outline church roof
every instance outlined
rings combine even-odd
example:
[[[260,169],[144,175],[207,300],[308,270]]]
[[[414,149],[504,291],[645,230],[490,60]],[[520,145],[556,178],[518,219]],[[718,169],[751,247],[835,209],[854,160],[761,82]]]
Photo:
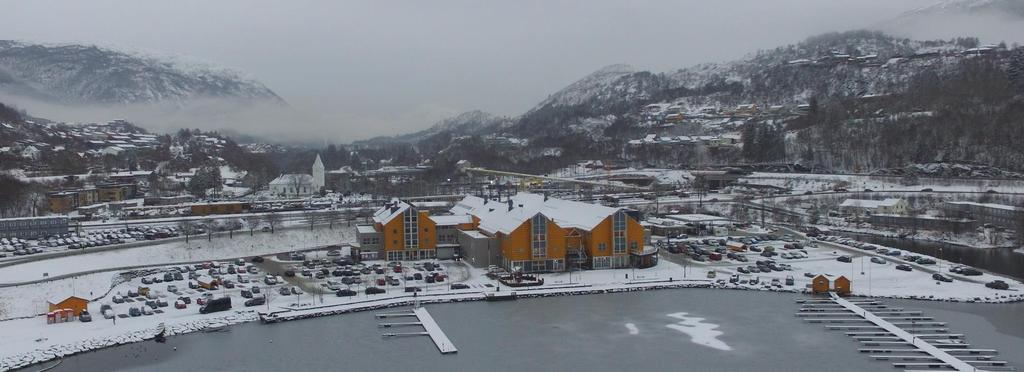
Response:
[[[296,183],[300,185],[311,185],[313,182],[313,177],[308,174],[282,174],[269,183],[272,185],[295,185]]]

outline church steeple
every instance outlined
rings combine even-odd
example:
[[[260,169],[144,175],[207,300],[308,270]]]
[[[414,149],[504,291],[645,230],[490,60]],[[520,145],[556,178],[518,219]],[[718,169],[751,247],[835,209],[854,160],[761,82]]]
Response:
[[[317,154],[315,161],[312,167],[313,186],[314,190],[318,192],[321,188],[325,187],[325,168],[323,163],[319,154]]]

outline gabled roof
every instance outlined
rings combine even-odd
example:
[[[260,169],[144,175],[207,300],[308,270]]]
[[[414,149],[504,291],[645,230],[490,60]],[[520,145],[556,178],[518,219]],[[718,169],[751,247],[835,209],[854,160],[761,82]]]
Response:
[[[312,184],[313,180],[312,176],[308,174],[283,174],[276,178],[269,183],[271,185],[292,185],[296,184],[296,182],[300,185],[308,184]]]
[[[376,211],[373,216],[374,222],[386,225],[388,223],[396,217],[401,215],[408,209],[412,207],[409,203],[394,198],[391,202]]]
[[[559,226],[563,228],[576,228],[589,231],[620,209],[593,204],[550,198],[546,200],[544,196],[530,193],[520,193],[510,198],[511,210],[508,201],[486,201],[480,197],[468,196],[458,203],[452,209],[453,214],[466,214],[474,216],[480,219],[479,228],[485,232],[509,234],[535,215],[540,214],[552,220]]]

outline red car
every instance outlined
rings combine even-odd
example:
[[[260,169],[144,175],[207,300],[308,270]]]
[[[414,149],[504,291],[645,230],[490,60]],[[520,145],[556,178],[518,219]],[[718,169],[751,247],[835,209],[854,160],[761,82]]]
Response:
[[[176,301],[174,305],[176,309],[184,309],[188,306],[182,301]]]
[[[393,272],[396,273],[402,273],[402,267],[400,266],[394,266],[393,268]]]
[[[382,278],[376,280],[376,284],[379,286],[383,286],[386,285],[386,280]]]

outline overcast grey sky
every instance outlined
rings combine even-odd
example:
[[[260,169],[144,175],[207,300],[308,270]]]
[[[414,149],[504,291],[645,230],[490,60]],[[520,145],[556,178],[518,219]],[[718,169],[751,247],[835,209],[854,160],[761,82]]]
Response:
[[[759,49],[792,43],[817,33],[861,28],[886,20],[908,9],[933,4],[936,0],[836,0],[568,1],[315,1],[191,0],[155,1],[71,0],[34,0],[30,1],[6,1],[0,16],[0,38],[34,42],[91,43],[147,51],[184,55],[245,71],[271,88],[315,122],[301,125],[326,132],[333,141],[345,142],[375,135],[400,133],[422,128],[445,116],[475,108],[503,115],[519,115],[548,95],[592,71],[609,64],[622,63],[659,72],[700,63],[734,59]]]

